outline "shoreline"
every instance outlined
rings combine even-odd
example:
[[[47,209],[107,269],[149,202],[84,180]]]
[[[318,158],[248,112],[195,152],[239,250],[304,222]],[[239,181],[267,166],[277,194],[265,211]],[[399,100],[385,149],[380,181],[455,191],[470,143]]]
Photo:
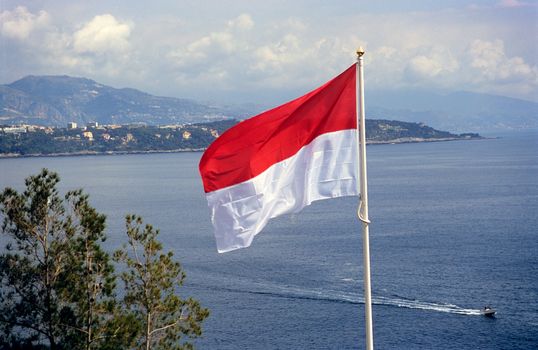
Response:
[[[0,159],[15,158],[26,158],[49,157],[59,157],[82,156],[111,156],[118,155],[141,154],[152,154],[194,152],[203,152],[208,148],[188,148],[186,149],[163,150],[117,151],[106,151],[102,152],[94,151],[86,151],[59,153],[54,153],[46,154],[40,153],[30,154],[2,153],[0,155]],[[466,141],[492,139],[492,138],[483,137],[465,138],[460,138],[454,137],[452,138],[424,139],[422,138],[402,138],[384,141],[369,140],[365,143],[368,145],[384,145],[397,144],[416,143],[437,142],[460,141]]]

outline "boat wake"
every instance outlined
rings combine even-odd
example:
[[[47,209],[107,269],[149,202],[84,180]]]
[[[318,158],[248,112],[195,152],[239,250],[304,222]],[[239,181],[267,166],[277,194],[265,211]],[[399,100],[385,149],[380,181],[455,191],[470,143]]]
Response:
[[[416,309],[449,313],[455,314],[468,315],[481,315],[481,309],[474,309],[464,308],[457,305],[446,303],[425,302],[425,301],[395,298],[377,297],[372,297],[372,303],[374,304],[394,306],[399,307],[412,309]]]
[[[224,291],[234,293],[239,293],[261,295],[266,295],[274,297],[293,299],[315,300],[333,302],[355,304],[364,304],[364,297],[356,293],[350,293],[341,291],[325,289],[307,289],[290,286],[259,284],[254,283],[248,287],[257,287],[246,289],[221,286],[217,287],[215,286],[209,287],[210,289]],[[390,306],[404,308],[464,315],[481,315],[481,309],[476,309],[464,308],[454,304],[422,301],[393,295],[389,297],[374,295],[371,302],[376,305]]]

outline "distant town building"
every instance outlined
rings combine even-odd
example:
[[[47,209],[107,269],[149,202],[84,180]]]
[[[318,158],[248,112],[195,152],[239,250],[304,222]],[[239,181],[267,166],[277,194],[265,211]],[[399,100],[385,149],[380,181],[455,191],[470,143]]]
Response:
[[[77,127],[77,123],[75,122],[69,122],[67,125],[67,129],[76,129]]]
[[[158,128],[163,129],[178,129],[182,128],[183,125],[181,124],[171,124],[169,125],[164,125],[158,126]]]
[[[219,136],[219,134],[217,130],[213,129],[211,129],[211,131],[210,131],[212,136],[216,138],[220,137]]]
[[[132,135],[134,134],[128,133],[127,133],[125,137],[122,138],[123,144],[126,144],[135,140],[134,136]]]
[[[27,132],[27,128],[24,126],[12,126],[10,127],[5,127],[1,130],[5,131],[3,132],[9,134],[14,134],[25,133]]]
[[[183,139],[187,140],[191,138],[191,133],[188,131],[184,131],[182,135]]]
[[[99,126],[98,122],[91,122],[87,123],[87,128],[97,128]]]
[[[89,131],[86,131],[82,133],[83,137],[89,140],[89,141],[93,141],[93,133]]]

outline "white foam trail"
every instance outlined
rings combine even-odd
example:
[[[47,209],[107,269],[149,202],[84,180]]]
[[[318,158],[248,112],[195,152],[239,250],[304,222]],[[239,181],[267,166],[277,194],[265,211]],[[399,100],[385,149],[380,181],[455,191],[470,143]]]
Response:
[[[345,282],[357,282],[357,280],[350,278],[343,278],[342,281]]]
[[[473,309],[463,308],[459,306],[453,304],[439,303],[427,302],[416,300],[410,300],[395,298],[378,297],[374,297],[372,301],[374,304],[395,306],[405,308],[425,310],[449,313],[465,315],[481,315],[481,310],[477,309]]]
[[[372,303],[376,305],[392,306],[404,308],[448,313],[466,315],[481,315],[481,309],[476,309],[464,308],[457,305],[445,303],[438,303],[394,297],[373,296]],[[338,291],[323,289],[325,290],[309,290],[291,287],[284,287],[280,286],[277,293],[283,296],[309,298],[315,299],[337,301],[364,304],[364,298],[354,293],[349,293]]]
[[[222,286],[215,288],[240,293],[264,294],[286,298],[296,298],[331,301],[338,302],[345,302],[355,304],[364,304],[364,298],[360,294],[327,289],[306,289],[288,285],[282,285],[260,282],[248,282],[244,284],[240,282],[246,289],[236,287],[236,286],[228,288]],[[454,304],[423,301],[395,296],[387,297],[374,295],[371,302],[376,305],[390,306],[413,309],[464,315],[481,315],[481,309],[476,309],[464,308]]]
[[[465,315],[481,315],[481,310],[465,308],[453,304],[429,302],[417,300],[412,300],[403,298],[376,296],[374,295],[371,302],[376,305],[394,306],[404,308],[441,312]],[[313,293],[323,299],[328,299],[338,301],[342,301],[354,303],[364,303],[364,298],[357,294],[328,290],[324,290]],[[312,293],[314,291],[302,290],[306,294]]]

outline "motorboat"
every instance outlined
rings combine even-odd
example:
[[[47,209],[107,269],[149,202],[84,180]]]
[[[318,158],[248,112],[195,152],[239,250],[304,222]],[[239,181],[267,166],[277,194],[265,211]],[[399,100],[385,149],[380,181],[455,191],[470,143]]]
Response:
[[[485,306],[481,311],[481,314],[488,317],[493,317],[495,314],[496,312],[497,311],[489,306]]]

